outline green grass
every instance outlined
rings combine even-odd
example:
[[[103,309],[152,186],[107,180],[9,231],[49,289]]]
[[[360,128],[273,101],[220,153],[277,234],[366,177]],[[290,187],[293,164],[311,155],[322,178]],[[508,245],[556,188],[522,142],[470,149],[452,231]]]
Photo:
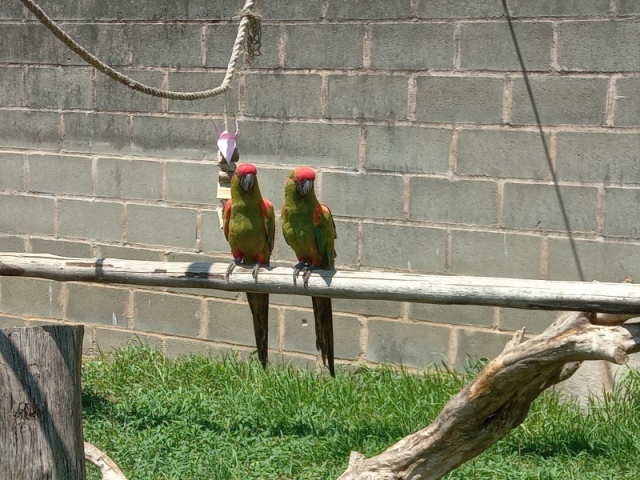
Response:
[[[148,346],[129,346],[101,359],[86,361],[83,374],[84,437],[105,451],[120,465],[130,480],[159,479],[334,479],[345,470],[350,451],[355,449],[370,457],[404,436],[428,425],[451,395],[460,389],[468,378],[442,370],[420,376],[387,367],[340,372],[336,380],[325,374],[315,374],[285,366],[272,366],[265,372],[257,362],[244,363],[233,358],[214,360],[193,356],[170,362]],[[625,378],[623,388],[606,397],[603,403],[592,402],[587,408],[560,402],[557,395],[547,394],[536,401],[525,423],[485,453],[451,473],[447,479],[636,479],[640,470],[640,373],[631,371]],[[90,480],[100,478],[94,467],[88,467]]]

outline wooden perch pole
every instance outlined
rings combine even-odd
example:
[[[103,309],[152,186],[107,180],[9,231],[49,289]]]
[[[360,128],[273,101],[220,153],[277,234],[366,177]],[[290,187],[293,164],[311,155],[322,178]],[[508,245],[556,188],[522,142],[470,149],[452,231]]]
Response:
[[[440,478],[461,464],[478,455],[499,440],[524,420],[532,403],[545,389],[570,377],[584,360],[605,360],[618,364],[627,363],[628,354],[640,352],[640,323],[623,324],[631,315],[619,315],[616,322],[611,315],[599,320],[598,315],[573,312],[561,315],[546,331],[539,335],[524,341],[524,329],[516,333],[500,355],[488,364],[473,381],[451,399],[428,427],[404,438],[377,456],[368,459],[353,451],[348,469],[338,480],[428,480]]]
[[[63,480],[82,480],[86,479],[81,417],[81,364],[83,325],[51,325],[49,326],[5,329],[0,330],[0,476],[2,480],[23,480],[40,479]]]
[[[512,279],[508,278],[426,275],[367,271],[328,271],[316,270],[309,279],[308,287],[304,287],[301,278],[294,284],[291,267],[272,267],[261,269],[257,279],[252,278],[251,269],[237,268],[227,282],[225,275],[228,264],[203,262],[160,262],[102,259],[67,258],[41,254],[0,253],[0,275],[32,277],[63,281],[77,281],[175,287],[209,288],[222,290],[321,296],[337,298],[385,300],[424,303],[485,305],[529,309],[588,311],[612,313],[640,313],[640,285],[625,284]]]

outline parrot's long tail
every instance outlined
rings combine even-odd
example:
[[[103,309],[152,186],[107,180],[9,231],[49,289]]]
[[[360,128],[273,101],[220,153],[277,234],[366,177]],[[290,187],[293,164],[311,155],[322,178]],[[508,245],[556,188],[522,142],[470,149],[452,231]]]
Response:
[[[247,298],[252,313],[258,357],[264,368],[266,368],[268,357],[268,324],[269,298],[269,294],[246,292]]]
[[[322,297],[312,297],[316,334],[316,348],[321,351],[323,364],[328,366],[331,376],[335,378],[334,361],[334,348],[333,329],[332,308],[331,299]]]

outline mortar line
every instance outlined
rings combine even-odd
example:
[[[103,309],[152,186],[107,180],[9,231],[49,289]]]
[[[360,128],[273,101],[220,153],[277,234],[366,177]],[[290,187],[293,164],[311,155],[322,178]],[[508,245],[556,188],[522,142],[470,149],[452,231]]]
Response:
[[[372,29],[371,25],[367,23],[365,26],[363,41],[363,70],[367,71],[371,70],[372,38]]]
[[[541,237],[540,252],[540,278],[544,280],[549,280],[549,250],[548,237],[544,236]]]

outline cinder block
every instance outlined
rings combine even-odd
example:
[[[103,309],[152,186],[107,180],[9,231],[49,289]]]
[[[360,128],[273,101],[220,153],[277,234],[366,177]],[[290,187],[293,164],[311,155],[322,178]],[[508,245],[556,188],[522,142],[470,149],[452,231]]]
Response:
[[[640,14],[640,4],[635,0],[618,0],[618,15],[629,15]]]
[[[386,20],[397,19],[406,19],[411,17],[411,2],[408,0],[398,0],[394,2],[390,2],[387,0],[334,0],[329,3],[327,18],[340,20],[351,19],[382,19]]]
[[[417,14],[419,18],[479,18],[502,17],[504,13],[501,0],[476,0],[472,2],[453,2],[450,0],[417,0]]]
[[[498,356],[502,351],[507,342],[511,339],[511,335],[497,332],[474,330],[461,330],[457,332],[458,338],[458,344],[456,364],[456,369],[463,370],[468,361],[474,362],[477,359],[485,359],[490,360]]]
[[[315,322],[312,310],[307,311],[286,309],[285,313],[284,322],[285,333],[284,338],[284,350],[289,351],[300,352],[319,355],[316,345]],[[361,328],[359,320],[355,316],[336,315],[334,312],[333,319],[334,343],[334,357],[344,359],[357,359],[360,354],[360,332]]]
[[[165,355],[170,359],[176,359],[180,357],[195,355],[206,357],[216,357],[220,352],[220,348],[211,342],[177,337],[167,337],[165,340]]]
[[[491,70],[506,71],[513,70],[520,71],[520,66],[517,58],[508,26],[506,21],[499,22],[462,24],[460,38],[460,54],[461,68],[476,70]],[[514,27],[527,70],[532,71],[549,71],[551,60],[552,28],[551,22],[521,22],[515,21]]]
[[[177,158],[200,158],[204,157],[205,137],[205,125],[204,120],[192,118],[176,117],[166,117],[134,116],[133,121],[133,142],[132,153],[162,157]]]
[[[530,80],[542,124],[600,125],[605,124],[608,83],[607,79],[599,78],[539,77]],[[514,81],[511,120],[511,124],[536,124],[530,100],[523,80]]]
[[[29,64],[45,63],[54,64],[60,64],[64,63],[64,50],[68,48],[55,38],[48,29],[39,23],[28,24],[20,23],[5,23],[0,25],[0,36],[3,40],[3,45],[11,45],[11,48],[4,48],[0,49],[0,63]],[[69,51],[73,57],[79,58],[74,54]]]
[[[348,221],[339,221],[334,219],[336,226],[337,239],[335,241],[335,247],[337,254],[336,262],[338,266],[341,265],[346,265],[355,266],[357,262],[358,240],[358,227],[357,223]],[[280,236],[280,230],[276,234]],[[285,244],[284,240],[282,243]]]
[[[0,223],[3,233],[53,234],[54,226],[54,202],[53,198],[34,197],[30,196],[0,195]]]
[[[205,42],[206,48],[206,57],[205,66],[226,69],[230,59],[234,43],[237,33],[237,24],[211,24],[206,26]],[[276,68],[280,66],[279,46],[280,38],[280,27],[270,24],[268,28],[263,28],[261,43],[260,56],[256,57],[252,66],[255,68]],[[240,61],[243,61],[243,57],[240,57]]]
[[[542,332],[551,325],[558,313],[558,312],[538,310],[528,310],[505,308],[500,308],[500,330],[516,331],[525,326],[527,334],[538,334]]]
[[[576,250],[586,281],[612,282],[616,283],[621,282],[628,278],[633,278],[637,284],[640,279],[640,250],[637,245],[625,243],[617,243],[610,240],[598,241],[575,240]],[[550,238],[549,243],[549,261],[548,274],[550,280],[561,280],[576,281],[580,280],[572,248],[567,238]]]
[[[437,229],[398,225],[364,223],[363,228],[363,249],[361,262],[362,266],[405,269],[413,271],[435,273],[444,273],[444,269],[446,238],[446,233],[444,229]]]
[[[123,209],[121,204],[116,203],[67,199],[58,201],[58,234],[67,237],[113,241],[122,241]]]
[[[93,2],[88,1],[84,2],[62,2],[54,0],[45,0],[40,2],[40,4],[43,9],[50,18],[56,20],[89,20],[93,19],[92,12]],[[30,20],[34,20],[37,18],[27,11],[27,18]]]
[[[33,317],[62,319],[62,308],[60,300],[60,283],[51,281],[39,279],[14,277],[1,277],[0,282],[1,288],[0,307],[3,313],[17,315]]]
[[[526,17],[538,17],[551,16],[556,17],[567,16],[574,17],[578,16],[601,15],[605,15],[609,14],[610,0],[585,0],[565,2],[554,0],[511,0],[510,11],[513,16]]]
[[[220,228],[220,224],[217,213],[214,211],[206,211],[202,213],[202,228],[200,248],[205,252],[219,252],[228,255],[228,261],[231,261],[230,247],[224,235],[223,229]]]
[[[409,207],[409,218],[434,222],[480,225],[495,225],[497,218],[497,184],[492,181],[477,181],[473,180],[451,181],[447,179],[425,178],[416,177],[410,180]]]
[[[137,65],[172,66],[182,67],[203,65],[203,53],[201,47],[202,27],[199,25],[177,24],[134,24],[130,25],[130,35],[132,47],[132,62]]]
[[[127,198],[138,198],[156,200],[161,198],[162,192],[162,164],[156,161],[130,160],[110,158],[98,158],[97,163],[96,195],[106,197]]]
[[[134,295],[135,316],[134,321],[134,329],[139,330],[171,334],[190,337],[198,337],[201,318],[201,303],[199,299],[183,296],[145,291],[136,291]]]
[[[0,166],[2,173],[0,176],[0,190],[23,190],[24,167],[25,155],[17,153],[0,152]]]
[[[323,172],[322,177],[322,189],[319,193],[319,199],[328,204],[334,215],[361,218],[401,218],[403,214],[403,178],[398,175],[384,175],[352,173]]]
[[[128,345],[138,345],[142,344],[152,346],[158,351],[162,351],[162,341],[161,337],[154,335],[149,335],[131,330],[118,330],[111,328],[95,328],[95,348],[104,353],[109,353],[113,350],[122,348]]]
[[[333,75],[329,77],[329,93],[327,109],[329,118],[348,118],[389,120],[398,119],[405,119],[407,115],[407,101],[408,78],[401,76],[375,75],[341,76]]]
[[[364,300],[342,299],[332,299],[333,312],[356,313],[368,317],[375,317],[398,318],[402,317],[402,303],[398,302],[377,300]]]
[[[195,248],[196,238],[196,210],[192,209],[145,205],[127,205],[127,241],[133,243],[191,248]]]
[[[0,315],[0,329],[14,328],[19,327],[27,327],[27,322],[21,318],[17,317],[6,316]]]
[[[367,360],[374,362],[386,362],[418,367],[424,367],[442,363],[447,360],[450,328],[422,324],[404,323],[392,321],[373,319],[368,322],[369,332],[367,350]]]
[[[640,87],[640,78],[632,77],[628,78],[621,78],[616,81],[616,94],[614,98],[615,105],[614,116],[614,122],[616,126],[636,126],[640,125],[640,98],[636,93]]]
[[[417,77],[416,117],[417,121],[433,122],[470,123],[500,123],[502,118],[503,80],[495,78],[469,77]]]
[[[560,208],[554,185],[530,184],[521,184],[505,183],[502,227],[540,230],[567,231]],[[597,189],[589,187],[560,186],[561,193],[572,231],[587,232],[596,231],[596,205]]]
[[[149,112],[157,112],[162,111],[162,99],[158,97],[143,94],[119,83],[110,78],[105,75],[100,74],[96,74],[95,88],[96,92],[96,110],[111,111],[121,111],[132,112],[136,111]],[[159,88],[163,87],[164,72],[158,71],[139,71],[127,69],[123,69],[121,73],[141,83],[152,87]]]
[[[605,20],[607,21],[583,21],[560,23],[558,27],[558,60],[560,67],[564,70],[593,71],[620,72],[640,70],[640,57],[636,54],[640,46],[640,24],[635,22]]]
[[[205,204],[218,206],[219,202],[216,198],[216,189],[219,169],[216,165],[209,162],[203,163],[169,162],[167,165],[167,187],[166,200],[172,201]]]
[[[125,66],[130,64],[130,53],[135,43],[139,48],[148,48],[152,50],[153,42],[148,39],[142,39],[132,36],[133,25],[118,23],[86,23],[84,24],[69,24],[64,26],[66,31],[81,45],[105,63],[111,66]],[[60,45],[60,55],[64,58],[60,61],[54,62],[49,60],[42,63],[55,63],[70,64],[86,66],[86,62],[61,43],[46,30],[48,36],[52,37],[55,42]]]
[[[124,19],[129,20],[163,21],[180,19],[181,20],[186,19],[186,10],[191,3],[196,3],[195,1],[186,3],[181,1],[159,0],[152,2],[146,2],[138,4],[129,2],[125,0],[117,0],[108,2],[97,2],[92,7],[90,13],[97,19],[122,20]],[[216,2],[217,5],[222,2]]]
[[[582,133],[567,133],[558,133],[557,148],[557,175],[559,179],[563,180],[612,184],[640,184],[640,165],[636,160],[637,153],[640,149],[640,140],[636,134]]]
[[[286,68],[324,68],[347,69],[361,68],[363,64],[364,25],[351,24],[347,25],[323,24],[321,25],[287,25],[283,27],[286,53],[285,62]]]
[[[97,245],[97,258],[113,258],[133,260],[152,261],[163,261],[163,255],[161,251],[157,250],[144,249],[140,248],[116,246],[112,245]]]
[[[469,275],[499,277],[528,278],[539,279],[541,242],[539,237],[524,235],[453,230],[452,235],[450,274]]]
[[[273,203],[276,215],[277,226],[280,227],[279,223],[280,211],[284,198],[284,190],[286,182],[293,168],[290,167],[282,169],[269,168],[272,166],[268,165],[263,166],[257,165],[258,171],[258,180],[262,196],[268,199]],[[242,149],[240,162],[247,160]]]
[[[5,252],[25,252],[25,243],[24,238],[15,236],[0,236],[0,251]]]
[[[122,115],[90,113],[73,113],[65,112],[63,116],[64,126],[64,133],[63,148],[67,151],[75,151],[87,153],[111,153],[127,155],[130,150],[130,123],[128,115]]]
[[[320,75],[311,74],[297,75],[269,74],[254,74],[245,76],[246,115],[289,118],[290,117],[319,117],[321,109],[320,101],[321,81]]]
[[[605,216],[603,228],[603,233],[607,235],[625,237],[640,238],[640,210],[637,208],[640,203],[640,189],[607,188],[605,191]]]
[[[431,323],[437,323],[458,325],[491,326],[494,318],[494,307],[469,305],[442,305],[434,304],[410,303],[409,319],[427,321]]]
[[[455,47],[454,40],[454,24],[431,24],[417,23],[415,24],[377,24],[372,26],[371,42],[371,66],[375,69],[406,70],[451,70],[453,65]],[[392,5],[399,6],[401,2],[389,2],[383,0],[385,5]],[[348,0],[349,5],[354,2]]]
[[[30,238],[31,250],[34,253],[45,253],[65,257],[78,258],[92,258],[92,251],[91,244],[80,242],[72,242],[68,241]]]
[[[245,303],[216,301],[217,300],[208,300],[209,318],[207,337],[208,339],[230,343],[255,347],[255,337],[252,316],[249,306]],[[268,344],[269,348],[278,348],[279,330],[278,313],[276,309],[270,307],[269,312],[269,321]]]
[[[308,165],[313,167],[332,166],[339,166],[343,168],[356,168],[358,164],[360,126],[354,126],[319,124],[260,122],[246,121],[241,124],[242,134],[239,147],[242,161],[264,164],[295,167],[301,165]],[[215,142],[213,138],[207,144],[213,147],[207,151],[207,158],[215,158]],[[281,182],[283,190],[288,173]]]
[[[61,142],[59,119],[60,115],[54,112],[18,110],[13,111],[5,109],[0,117],[0,144],[6,147],[15,147],[35,149],[59,150]]]
[[[92,103],[91,68],[63,67],[55,68],[28,68],[26,77],[27,106],[31,108],[83,109],[91,109]]]
[[[222,114],[225,110],[225,102],[229,112],[236,112],[238,108],[237,88],[238,90],[238,80],[236,77],[230,85],[229,90],[223,94],[208,98],[192,101],[169,100],[168,106],[168,110],[174,112],[191,112],[211,114]],[[195,72],[169,72],[168,83],[168,89],[173,91],[186,92],[191,92],[207,90],[220,86],[225,75],[223,73]]]
[[[91,170],[92,160],[88,157],[53,155],[28,155],[28,189],[32,192],[59,193],[85,195],[90,196],[92,192],[92,185]]]
[[[470,130],[464,129],[459,132],[457,154],[457,173],[471,175],[485,176],[501,178],[527,178],[543,180],[550,177],[548,163],[544,153],[542,142],[538,133],[502,130]]]
[[[2,10],[0,12],[0,19],[13,20],[22,20],[23,16],[23,4],[16,2],[14,3],[9,3],[3,6]]]
[[[127,306],[129,295],[129,289],[83,284],[67,283],[68,294],[66,316],[68,320],[85,323],[108,325],[116,327],[127,327],[128,322],[127,315]]]
[[[448,157],[452,131],[446,129],[393,126],[366,126],[366,155],[365,166],[368,171],[374,170],[417,173],[445,173],[449,170]]]
[[[271,0],[260,5],[260,10],[263,20],[318,20],[322,18],[323,10],[323,0],[309,0],[302,2],[291,2],[291,0]]]
[[[24,89],[23,68],[17,66],[11,67],[4,66],[0,68],[0,78],[3,80],[0,83],[0,104],[5,107],[24,106]],[[2,25],[0,25],[0,32],[2,28]],[[0,19],[2,15],[0,12]]]

